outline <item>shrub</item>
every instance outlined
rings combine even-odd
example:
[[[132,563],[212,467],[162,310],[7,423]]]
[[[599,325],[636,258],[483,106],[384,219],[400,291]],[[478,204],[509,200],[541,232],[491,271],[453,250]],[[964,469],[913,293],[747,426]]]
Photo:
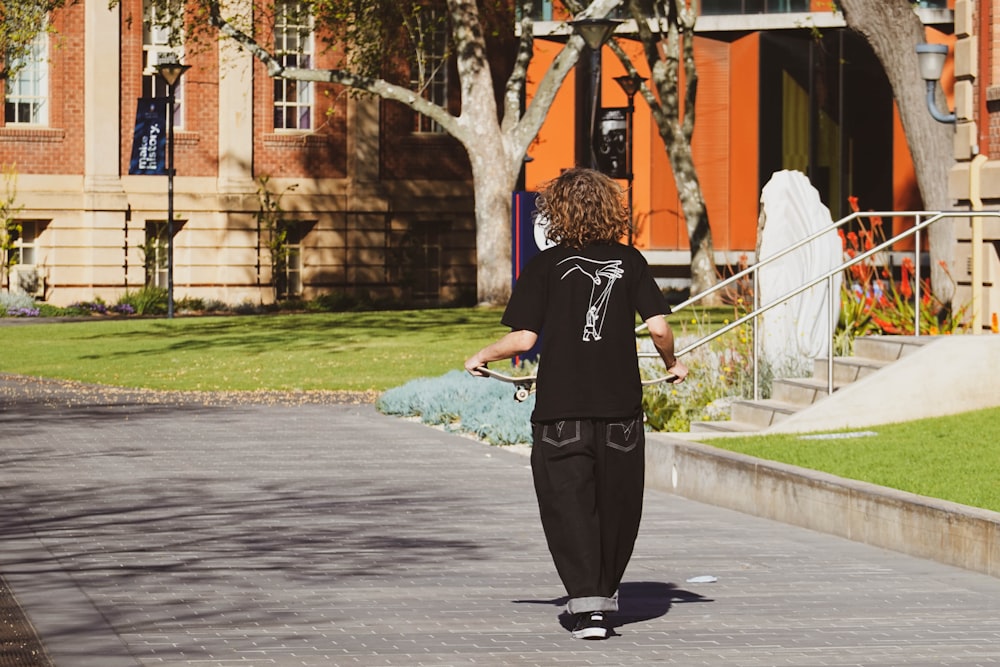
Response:
[[[965,307],[955,309],[935,297],[929,279],[920,280],[921,299],[917,304],[914,260],[907,257],[900,263],[897,282],[887,252],[880,252],[847,268],[841,291],[841,312],[834,343],[835,353],[842,355],[852,354],[854,338],[861,336],[884,334],[914,334],[917,321],[920,334],[948,334],[962,331],[970,327]],[[856,231],[839,231],[844,253],[844,261],[848,261],[886,241],[882,218],[873,215],[869,222],[860,221]],[[851,196],[848,201],[855,212],[859,211],[857,199]],[[939,264],[955,286],[946,263]]]
[[[507,445],[531,442],[530,416],[534,406],[534,395],[521,404],[513,399],[513,385],[485,378],[474,377],[463,371],[453,371],[436,378],[420,378],[385,392],[376,403],[376,408],[386,414],[407,417],[418,417],[424,423],[440,426],[450,431],[459,431],[473,434],[483,441],[496,445]]]
[[[204,300],[200,298],[187,296],[180,299],[176,302],[175,306],[178,311],[197,312],[202,312],[206,310],[206,305]]]
[[[24,316],[23,311],[33,310],[37,310],[34,301],[30,296],[20,293],[6,291],[0,292],[0,315],[12,316]]]
[[[167,289],[150,285],[147,285],[136,291],[126,291],[119,300],[112,312],[117,312],[121,314],[156,315],[167,313]]]

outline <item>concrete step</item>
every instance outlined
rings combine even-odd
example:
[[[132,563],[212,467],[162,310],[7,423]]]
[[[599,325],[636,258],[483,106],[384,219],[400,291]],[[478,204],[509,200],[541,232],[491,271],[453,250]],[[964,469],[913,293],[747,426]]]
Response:
[[[867,358],[882,361],[894,361],[920,349],[934,340],[932,336],[881,336],[867,336],[859,337],[854,340],[854,356],[860,358]]]
[[[743,422],[756,425],[761,429],[778,423],[799,410],[804,406],[769,399],[767,400],[738,400],[733,402],[731,410],[732,421]]]
[[[855,356],[856,357],[835,357],[833,365],[834,379],[835,384],[848,384],[876,372],[892,362]],[[826,384],[828,376],[828,359],[821,357],[814,360],[813,378]]]
[[[771,399],[787,403],[804,406],[810,405],[827,396],[828,388],[826,380],[811,378],[784,378],[776,379],[772,382]],[[834,382],[834,391],[845,384]]]
[[[690,423],[690,433],[728,433],[732,434],[749,433],[753,433],[761,430],[759,425],[742,422],[727,420],[729,421],[696,421]]]

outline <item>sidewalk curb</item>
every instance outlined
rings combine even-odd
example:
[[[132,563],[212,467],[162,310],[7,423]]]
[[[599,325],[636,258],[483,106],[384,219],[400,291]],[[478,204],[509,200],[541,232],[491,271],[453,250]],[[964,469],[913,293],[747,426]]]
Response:
[[[926,497],[785,464],[766,461],[703,444],[680,440],[661,434],[647,434],[647,486],[682,497],[829,534],[1000,578],[1000,513]]]

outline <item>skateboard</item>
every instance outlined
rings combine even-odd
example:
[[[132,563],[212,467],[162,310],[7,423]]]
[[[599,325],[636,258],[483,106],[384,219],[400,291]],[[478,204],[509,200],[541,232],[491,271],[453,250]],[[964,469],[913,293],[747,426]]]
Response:
[[[641,383],[644,386],[648,386],[656,384],[663,382],[672,383],[677,379],[677,376],[671,374],[656,378],[642,380]]]
[[[488,377],[515,385],[515,390],[514,399],[519,402],[523,402],[535,391],[536,375],[522,376],[512,376],[497,372],[485,366],[479,366],[476,371]]]
[[[526,400],[535,389],[535,383],[538,376],[533,375],[525,376],[511,376],[497,372],[484,366],[480,366],[476,370],[486,376],[505,382],[511,383],[515,385],[515,390],[514,399],[519,402]],[[646,380],[642,380],[642,385],[647,386],[664,382],[672,383],[677,377],[673,375],[666,375],[662,377]]]

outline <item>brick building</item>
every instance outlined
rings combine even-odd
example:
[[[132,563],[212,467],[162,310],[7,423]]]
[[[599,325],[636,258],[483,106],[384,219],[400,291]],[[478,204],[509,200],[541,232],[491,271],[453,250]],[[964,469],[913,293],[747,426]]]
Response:
[[[475,234],[470,170],[462,146],[398,104],[349,95],[338,86],[272,80],[259,62],[227,41],[172,50],[164,33],[143,22],[143,0],[125,0],[112,10],[104,0],[85,0],[52,14],[53,32],[36,40],[36,56],[8,86],[0,135],[0,163],[7,168],[22,229],[11,263],[11,282],[59,306],[100,297],[110,301],[145,284],[166,285],[167,176],[129,175],[137,98],[165,96],[166,86],[153,69],[164,53],[173,51],[190,67],[175,88],[174,281],[176,298],[192,297],[231,303],[274,301],[276,283],[284,295],[310,298],[327,292],[428,304],[470,301],[475,297]],[[287,230],[288,261],[277,280],[272,276],[267,227],[258,220],[264,179],[271,201],[278,201]],[[330,67],[328,52],[315,36],[303,52],[311,67]],[[298,26],[276,28],[275,40],[297,37]]]

